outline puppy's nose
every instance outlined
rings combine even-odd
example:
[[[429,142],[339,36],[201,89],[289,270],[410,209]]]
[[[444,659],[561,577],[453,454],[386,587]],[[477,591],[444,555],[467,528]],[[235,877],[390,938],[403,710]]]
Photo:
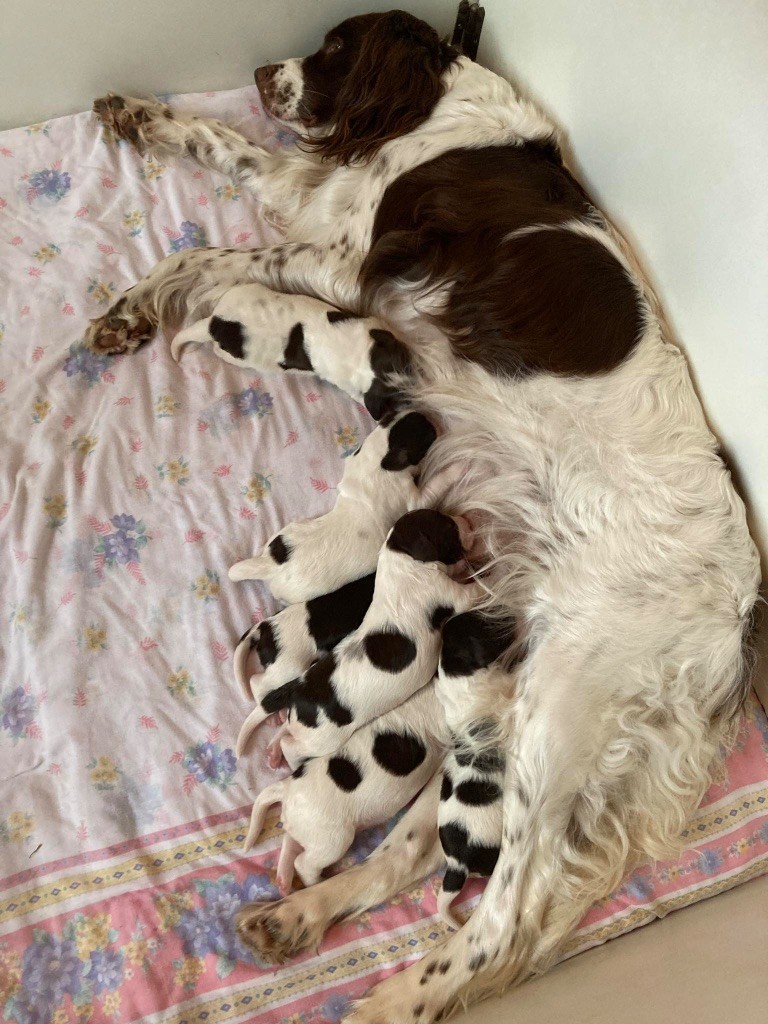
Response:
[[[257,85],[260,87],[267,85],[274,77],[275,73],[282,67],[282,64],[267,64],[256,69],[254,73],[254,77]]]

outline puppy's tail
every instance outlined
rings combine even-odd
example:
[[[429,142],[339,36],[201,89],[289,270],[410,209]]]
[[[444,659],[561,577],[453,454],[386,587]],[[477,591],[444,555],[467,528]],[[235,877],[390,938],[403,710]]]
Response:
[[[253,732],[260,725],[273,713],[287,708],[291,705],[293,695],[300,680],[292,680],[266,693],[244,721],[236,742],[236,756],[241,757]]]
[[[211,342],[212,338],[209,331],[210,317],[206,317],[185,328],[177,333],[171,342],[170,349],[172,357],[178,363],[181,356],[181,351],[186,344],[193,343],[202,344]]]
[[[230,580],[234,581],[253,580],[269,580],[273,576],[276,564],[271,555],[267,552],[258,556],[235,563],[229,570],[228,575]]]
[[[252,735],[256,728],[264,722],[271,712],[265,711],[261,704],[257,704],[244,721],[237,738],[235,751],[238,758],[242,756]]]
[[[437,908],[440,915],[451,927],[457,930],[462,927],[462,922],[456,917],[451,908],[451,904],[459,894],[469,875],[463,866],[456,866],[455,863],[449,862],[449,866],[442,881],[440,890],[437,897]]]
[[[262,791],[254,802],[248,832],[243,845],[243,852],[249,851],[255,844],[263,828],[264,821],[269,807],[278,803],[282,804],[286,794],[286,787],[291,778],[280,781],[268,787]]]
[[[244,635],[236,647],[233,657],[233,669],[236,680],[240,686],[247,700],[252,700],[254,699],[246,669],[248,657],[252,649],[252,640],[255,631],[258,631],[260,625],[256,625],[249,629]]]

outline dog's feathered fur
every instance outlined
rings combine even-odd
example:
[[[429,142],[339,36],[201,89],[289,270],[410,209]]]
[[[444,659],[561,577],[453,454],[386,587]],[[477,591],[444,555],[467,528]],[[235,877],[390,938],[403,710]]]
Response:
[[[118,132],[153,152],[188,153],[238,179],[286,218],[288,243],[263,252],[187,251],[165,261],[90,329],[90,341],[107,351],[135,347],[168,315],[205,310],[232,285],[254,280],[278,290],[308,294],[357,313],[381,316],[411,348],[418,373],[410,399],[439,417],[446,430],[427,458],[425,478],[461,459],[469,468],[448,505],[473,514],[490,552],[490,602],[517,620],[516,661],[503,691],[479,692],[465,714],[469,722],[501,709],[496,731],[482,740],[505,749],[504,830],[498,864],[471,922],[419,963],[385,981],[351,1012],[348,1022],[435,1021],[457,1006],[547,969],[590,903],[605,895],[638,860],[671,855],[687,818],[707,788],[709,765],[728,733],[749,684],[744,644],[757,594],[760,568],[743,507],[703,416],[684,358],[665,336],[650,295],[616,234],[561,165],[554,126],[503,79],[443,49],[436,38],[397,12],[332,32],[308,69],[329,82],[336,53],[347,54],[340,83],[322,87],[323,111],[302,94],[295,107],[319,140],[312,151],[266,154],[223,125],[177,116],[156,102],[110,98],[97,107]],[[275,904],[243,910],[239,934],[276,963],[320,937],[329,924],[377,903],[439,863],[436,783],[410,809],[389,842],[370,862]],[[417,95],[412,118],[390,118],[378,139],[371,118],[344,118],[334,110],[334,98],[375,76],[388,63],[386,43],[376,47],[378,64],[355,63],[353,38],[374,26],[395,48],[408,51],[408,82],[392,78],[387,99],[401,113]],[[301,89],[306,68],[297,60],[280,69]],[[466,176],[475,150],[483,151],[475,182]],[[438,67],[440,85],[422,101]]]

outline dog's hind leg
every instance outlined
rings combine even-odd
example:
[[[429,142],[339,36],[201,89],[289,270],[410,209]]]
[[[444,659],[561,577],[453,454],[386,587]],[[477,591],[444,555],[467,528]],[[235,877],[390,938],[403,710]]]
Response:
[[[610,893],[628,869],[639,861],[672,854],[686,821],[707,787],[707,768],[716,749],[710,725],[696,712],[695,695],[661,715],[653,686],[647,704],[640,689],[633,696],[615,685],[616,663],[594,672],[594,661],[575,670],[566,650],[553,657],[545,642],[529,659],[535,663],[520,686],[511,721],[504,795],[504,827],[498,863],[477,909],[468,923],[416,965],[382,982],[345,1017],[345,1024],[393,1024],[411,1019],[430,1024],[469,1002],[499,992],[547,969],[563,952],[567,941],[592,903]]]
[[[305,947],[316,947],[327,929],[333,924],[353,917],[411,886],[441,865],[443,857],[437,834],[437,813],[441,776],[439,772],[425,788],[382,845],[364,863],[293,894],[282,900],[267,904],[250,904],[237,915],[237,929],[243,941],[269,962],[282,963]]]

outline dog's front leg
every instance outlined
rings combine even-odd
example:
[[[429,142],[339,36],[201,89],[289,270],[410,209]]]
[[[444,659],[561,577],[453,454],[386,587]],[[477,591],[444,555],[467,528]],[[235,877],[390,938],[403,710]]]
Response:
[[[287,220],[299,208],[305,190],[317,185],[328,172],[328,168],[301,151],[271,153],[246,138],[219,120],[198,117],[180,113],[158,100],[119,96],[111,93],[94,101],[94,111],[115,137],[128,141],[141,152],[164,156],[191,156],[207,168],[229,175]]]
[[[316,948],[331,925],[354,917],[409,887],[441,865],[443,856],[437,833],[437,816],[441,775],[439,771],[417,798],[386,840],[364,863],[273,903],[249,905],[238,913],[237,928],[241,939],[267,961],[280,964],[306,947]]]

